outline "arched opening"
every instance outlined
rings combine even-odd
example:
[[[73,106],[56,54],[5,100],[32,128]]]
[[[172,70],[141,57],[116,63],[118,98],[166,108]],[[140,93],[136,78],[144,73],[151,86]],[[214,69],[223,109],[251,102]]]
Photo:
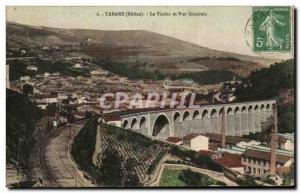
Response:
[[[260,108],[260,110],[263,110],[264,112],[265,108],[264,104],[263,103]]]
[[[233,111],[231,107],[230,106],[227,110],[227,115],[232,115],[233,113]]]
[[[222,107],[219,111],[219,116],[222,116],[223,110],[224,112],[224,107]],[[225,114],[224,113],[224,115],[225,115]]]
[[[143,116],[140,120],[140,126],[141,130],[142,128],[146,128],[146,118],[144,117]]]
[[[251,112],[253,109],[254,108],[250,105],[248,108],[248,112]]]
[[[272,103],[272,110],[275,106],[275,103]]]
[[[217,113],[216,109],[212,109],[211,113],[211,117],[217,117]]]
[[[267,104],[266,106],[266,110],[270,110],[270,104]]]
[[[255,123],[254,114],[254,110],[252,106],[253,105],[249,105],[248,110],[248,116],[247,114],[248,118],[248,124],[249,132],[251,133],[255,133]]]
[[[123,124],[122,125],[123,128],[126,128],[128,125],[128,120],[124,120]]]
[[[207,118],[208,116],[208,110],[206,108],[202,113],[202,118]]]
[[[173,122],[180,122],[180,113],[179,112],[175,112],[173,120],[175,121]]]
[[[232,107],[228,107],[226,113],[226,123],[225,123],[226,125],[225,134],[233,136],[237,135],[236,134],[234,127],[234,111]]]
[[[199,119],[200,117],[200,112],[197,110],[195,110],[193,114],[193,119]]]
[[[170,124],[168,118],[164,115],[160,115],[156,118],[153,128],[152,136],[163,137],[167,137],[169,136],[169,132]]]
[[[189,111],[185,111],[183,115],[183,121],[188,120],[190,120],[190,115]]]
[[[259,107],[260,106],[256,105],[255,104],[254,111],[258,111]]]
[[[246,106],[243,106],[241,112],[242,114],[246,113]]]
[[[238,107],[236,107],[234,111],[234,114],[240,113],[240,108]]]
[[[131,129],[133,130],[137,130],[138,128],[138,123],[136,118],[134,118],[131,123]]]
[[[215,133],[219,133],[219,127],[220,129],[219,124],[218,113],[216,109],[212,109],[210,115],[210,123],[209,132]]]
[[[249,165],[247,168],[247,173],[251,173],[251,167]]]

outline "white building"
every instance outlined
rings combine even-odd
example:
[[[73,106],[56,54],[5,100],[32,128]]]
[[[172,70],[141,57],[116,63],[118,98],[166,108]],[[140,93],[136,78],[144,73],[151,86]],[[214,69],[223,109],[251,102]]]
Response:
[[[79,69],[82,68],[81,64],[77,63],[74,65],[73,64],[73,68]]]
[[[95,80],[101,80],[105,79],[106,75],[108,75],[108,72],[107,71],[103,71],[93,70],[95,71],[91,71],[90,74],[92,79]]]
[[[237,147],[245,148],[249,146],[258,145],[262,144],[261,143],[261,142],[253,140],[252,140],[248,142],[242,141],[236,144]]]
[[[30,76],[21,76],[20,79],[22,81],[26,81],[30,80]]]
[[[50,74],[51,73],[45,72],[44,75],[44,77],[48,77]]]
[[[33,65],[30,65],[26,67],[27,70],[36,71],[37,71],[37,67]]]
[[[203,150],[208,150],[209,138],[205,136],[196,133],[192,133],[184,137],[183,138],[183,146],[184,146],[191,149],[196,151]]]
[[[287,150],[290,151],[294,151],[294,133],[287,133],[283,134],[278,134],[278,138],[285,138],[281,141],[283,142],[279,144],[281,149]]]

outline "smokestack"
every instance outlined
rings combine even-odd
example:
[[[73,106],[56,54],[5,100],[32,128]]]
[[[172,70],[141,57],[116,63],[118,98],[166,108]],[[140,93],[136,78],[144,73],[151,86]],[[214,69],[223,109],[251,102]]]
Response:
[[[221,147],[224,148],[226,143],[225,139],[226,141],[225,132],[225,108],[224,106],[222,112],[222,116],[221,131]]]
[[[278,129],[277,126],[277,110],[276,103],[273,107],[273,122],[274,120],[273,126],[271,132],[271,140],[270,147],[271,151],[270,156],[270,174],[271,176],[275,176],[276,174],[276,155],[277,141],[278,143],[277,136]]]

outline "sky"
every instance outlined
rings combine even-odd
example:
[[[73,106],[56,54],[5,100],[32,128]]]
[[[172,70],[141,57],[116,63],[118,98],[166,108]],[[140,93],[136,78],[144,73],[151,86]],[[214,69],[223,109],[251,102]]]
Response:
[[[227,51],[249,55],[256,55],[247,44],[247,40],[251,43],[251,38],[248,33],[245,36],[245,29],[248,21],[251,17],[252,11],[252,7],[96,7],[92,6],[88,7],[48,6],[30,6],[20,7],[8,6],[6,9],[6,20],[14,22],[36,26],[44,26],[60,28],[66,28],[110,30],[146,30],[170,36],[189,42],[213,49]],[[166,12],[170,13],[190,12],[206,13],[206,16],[151,16],[145,14],[149,13]],[[143,12],[144,17],[136,16],[127,17],[125,16],[105,16],[105,12]],[[282,54],[275,57],[286,58],[290,58],[292,54]]]

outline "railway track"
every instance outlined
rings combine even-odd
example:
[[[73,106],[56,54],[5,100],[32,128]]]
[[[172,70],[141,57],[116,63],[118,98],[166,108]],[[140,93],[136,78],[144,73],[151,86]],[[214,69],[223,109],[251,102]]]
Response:
[[[43,186],[48,187],[60,187],[56,179],[55,175],[51,169],[48,165],[45,159],[46,151],[46,144],[47,143],[41,144],[38,155],[39,159],[38,158],[40,166],[44,174],[46,179],[44,179],[43,184],[44,182]],[[47,141],[49,140],[47,139],[46,139]]]
[[[85,121],[81,121],[71,126],[63,126],[50,133],[43,137],[38,140],[35,147],[32,159],[34,160],[33,168],[35,176],[41,183],[43,187],[88,187],[92,186],[83,176],[73,163],[69,150],[69,143],[77,134],[84,125]],[[71,132],[73,129],[73,133]]]

